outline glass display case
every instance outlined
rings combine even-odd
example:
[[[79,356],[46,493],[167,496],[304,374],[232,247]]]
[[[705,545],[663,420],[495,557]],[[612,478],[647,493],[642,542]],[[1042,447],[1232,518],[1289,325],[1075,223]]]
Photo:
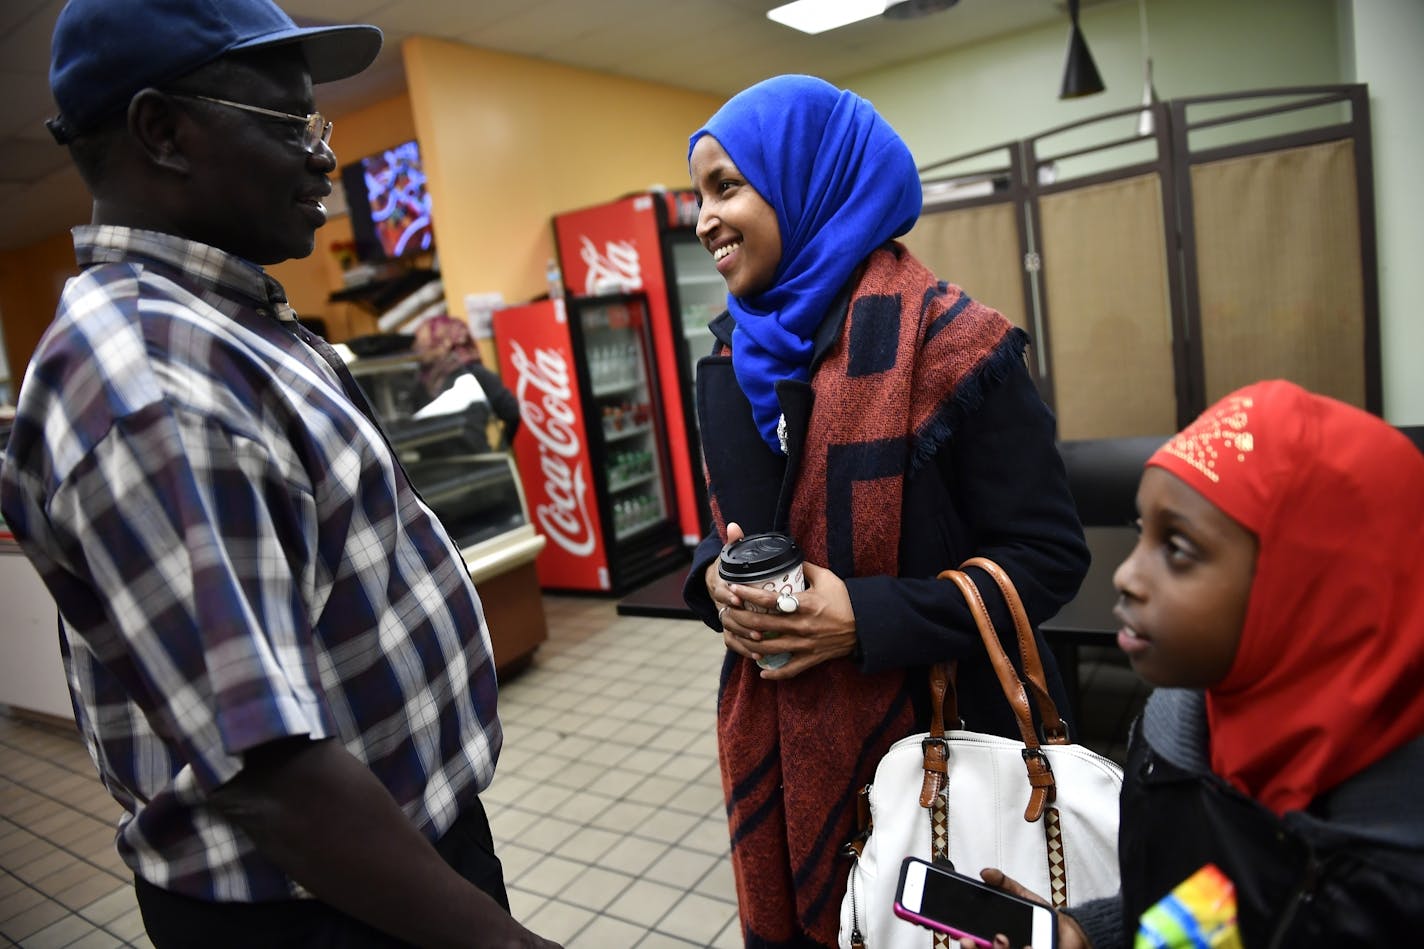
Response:
[[[457,546],[480,593],[495,650],[496,664],[502,676],[524,663],[547,634],[534,561],[546,543],[530,522],[520,478],[497,421],[492,422],[487,400],[472,376],[464,376],[434,399],[427,401],[420,384],[418,360],[408,352],[359,358],[343,345],[336,346],[374,409],[389,442],[418,493],[441,522]]]

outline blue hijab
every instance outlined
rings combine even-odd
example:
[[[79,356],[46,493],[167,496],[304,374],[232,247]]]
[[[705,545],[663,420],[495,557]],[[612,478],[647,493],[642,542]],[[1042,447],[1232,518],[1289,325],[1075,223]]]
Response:
[[[758,429],[772,450],[781,452],[776,430],[781,411],[773,387],[782,379],[808,380],[815,332],[837,294],[868,255],[886,241],[909,231],[919,216],[923,200],[918,172],[906,144],[867,100],[812,76],[786,75],[759,82],[731,98],[689,141],[689,156],[700,136],[710,135],[720,143],[747,181],[777,213],[783,252],[769,289],[744,299],[728,295],[728,307],[736,323],[731,346],[737,380],[750,401]]]

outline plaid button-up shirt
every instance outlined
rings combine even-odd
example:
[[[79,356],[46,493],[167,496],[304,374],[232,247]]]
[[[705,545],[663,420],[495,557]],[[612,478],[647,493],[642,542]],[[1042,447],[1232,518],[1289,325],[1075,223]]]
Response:
[[[243,752],[281,737],[334,738],[373,771],[418,829],[436,839],[491,779],[502,738],[494,666],[480,602],[456,547],[410,486],[374,422],[352,401],[330,365],[294,333],[278,287],[261,269],[216,249],[162,234],[114,227],[80,227],[74,237],[82,273],[67,284],[59,309],[26,374],[0,480],[0,509],[53,595],[62,614],[62,650],[78,723],[105,784],[127,813],[120,820],[117,847],[133,871],[159,887],[207,900],[252,901],[305,895],[205,800],[210,792],[240,772]]]

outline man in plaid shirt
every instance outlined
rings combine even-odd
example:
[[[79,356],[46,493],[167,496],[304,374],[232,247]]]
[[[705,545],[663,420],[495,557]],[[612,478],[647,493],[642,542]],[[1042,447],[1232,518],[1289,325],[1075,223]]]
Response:
[[[490,782],[501,743],[495,671],[480,603],[457,549],[410,485],[336,353],[297,323],[280,287],[261,266],[311,253],[336,160],[327,143],[332,128],[313,108],[312,83],[352,76],[372,62],[382,42],[374,26],[299,28],[268,0],[70,0],[56,23],[50,82],[61,113],[49,126],[72,155],[95,199],[93,224],[74,230],[80,275],[72,280],[26,374],[0,483],[2,513],[59,604],[63,652],[78,723],[106,786],[123,808],[117,847],[134,874],[145,925],[155,946],[551,946],[510,918],[502,877],[478,794]]]

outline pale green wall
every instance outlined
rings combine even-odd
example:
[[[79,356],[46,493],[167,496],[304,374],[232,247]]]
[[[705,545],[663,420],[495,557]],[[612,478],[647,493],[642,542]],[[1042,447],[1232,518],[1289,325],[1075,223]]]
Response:
[[[1147,14],[1156,88],[1161,99],[1279,87],[1357,82],[1369,83],[1373,132],[1385,418],[1396,424],[1424,424],[1424,265],[1424,183],[1417,171],[1424,151],[1424,124],[1419,121],[1424,88],[1424,8],[1422,0],[1147,0]],[[843,79],[842,84],[869,98],[905,138],[920,165],[1039,133],[1080,119],[1139,104],[1143,89],[1141,36],[1138,0],[1088,6],[1081,14],[1082,28],[1107,88],[1104,93],[1069,102],[1056,99],[1067,41],[1067,23],[1050,25],[912,63]],[[953,10],[924,21],[926,29],[952,28]]]
[[[846,79],[843,84],[867,97],[903,136],[920,164],[1035,134],[1083,118],[1139,104],[1144,89],[1139,5],[1135,0],[1088,6],[1081,14],[1082,29],[1107,89],[1102,93],[1067,102],[1057,99],[1068,35],[1066,20],[931,58]],[[1168,98],[1265,88],[1343,82],[1337,0],[1148,0],[1147,10],[1155,83],[1160,98]],[[926,29],[952,29],[953,9],[923,21]]]
[[[1424,185],[1419,172],[1424,149],[1424,127],[1420,121],[1424,82],[1424,2],[1409,0],[1345,0],[1353,9],[1354,59],[1355,80],[1369,84],[1373,138],[1381,305],[1385,417],[1396,424],[1424,424],[1424,315],[1424,264]]]

